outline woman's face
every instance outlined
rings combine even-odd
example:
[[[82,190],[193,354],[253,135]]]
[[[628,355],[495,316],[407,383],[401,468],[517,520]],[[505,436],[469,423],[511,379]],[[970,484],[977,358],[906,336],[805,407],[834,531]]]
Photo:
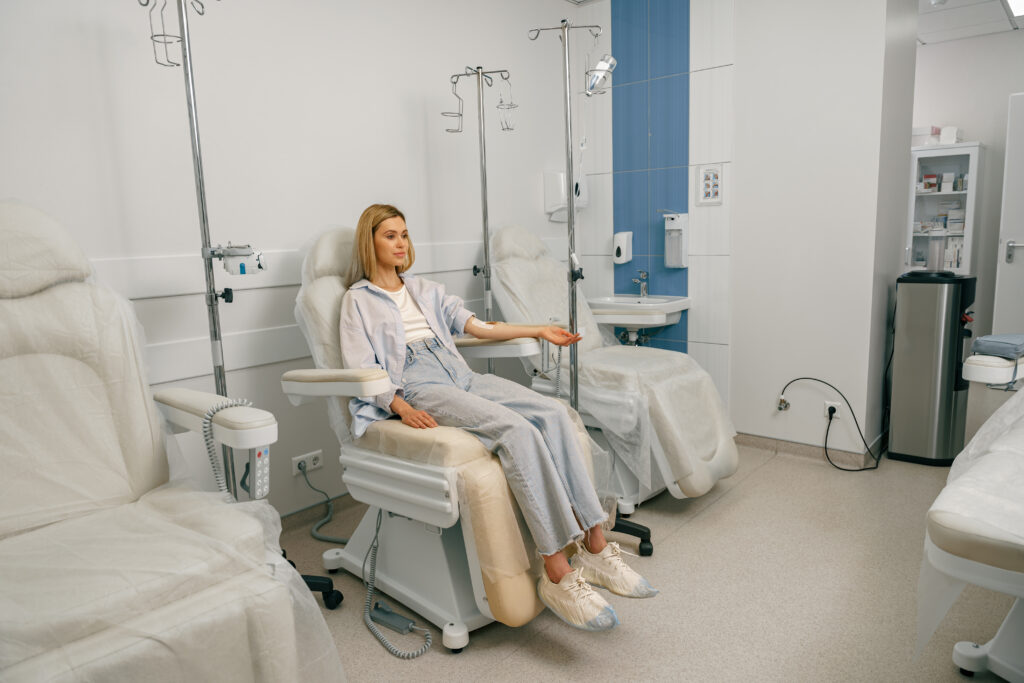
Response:
[[[374,234],[374,245],[378,268],[401,267],[406,261],[409,246],[408,233],[404,219],[396,216],[380,222]]]

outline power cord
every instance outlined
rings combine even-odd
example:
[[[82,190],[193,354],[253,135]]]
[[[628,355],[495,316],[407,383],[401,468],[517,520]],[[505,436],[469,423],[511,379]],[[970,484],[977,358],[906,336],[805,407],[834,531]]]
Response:
[[[364,608],[364,622],[371,632],[392,655],[404,659],[412,659],[420,656],[429,650],[432,644],[432,636],[429,630],[414,625],[403,617],[394,614],[383,604],[373,605],[375,590],[376,560],[379,544],[379,537],[382,520],[382,510],[378,510],[374,538],[364,557],[362,572],[367,593]],[[407,629],[424,632],[424,645],[416,651],[403,651],[392,645],[379,630],[371,617],[371,613],[382,615],[393,623],[408,622]],[[327,493],[311,484],[309,479],[305,462],[300,462],[297,466],[302,473],[308,487],[324,496],[327,507],[327,515],[312,528],[311,535],[318,540],[345,545],[351,539],[330,537],[319,533],[320,528],[331,521],[333,514],[333,502]],[[366,579],[366,565],[368,559],[370,563],[369,579]],[[348,495],[347,491],[341,495]]]
[[[414,659],[426,653],[432,645],[432,636],[429,629],[409,625],[410,629],[423,632],[424,636],[424,644],[416,651],[402,651],[389,642],[377,627],[371,616],[371,610],[375,588],[375,578],[377,554],[379,547],[379,539],[383,510],[378,509],[374,538],[368,549],[363,561],[362,572],[366,589],[366,598],[363,617],[365,624],[370,631],[387,650],[391,654],[402,659]],[[369,578],[366,579],[366,565],[368,559],[370,566]]]
[[[790,404],[784,397],[785,392],[792,383],[804,380],[818,382],[827,386],[840,395],[847,406],[853,419],[859,435],[869,455],[875,461],[872,466],[857,468],[846,468],[836,465],[831,459],[828,453],[827,445],[829,432],[835,411],[835,406],[829,406],[824,448],[827,461],[838,470],[849,472],[858,472],[878,469],[880,463],[881,451],[877,456],[873,453],[864,436],[855,414],[848,400],[842,392],[833,385],[823,380],[812,377],[800,377],[789,381],[780,392],[778,410],[787,410]]]
[[[308,487],[324,496],[327,509],[327,515],[314,525],[311,531],[311,536],[317,540],[331,543],[344,545],[349,542],[349,538],[340,538],[328,536],[319,533],[319,529],[333,520],[334,502],[326,492],[312,485],[309,479],[305,462],[299,462],[297,466],[303,476]],[[349,495],[348,492],[344,492],[339,497]]]

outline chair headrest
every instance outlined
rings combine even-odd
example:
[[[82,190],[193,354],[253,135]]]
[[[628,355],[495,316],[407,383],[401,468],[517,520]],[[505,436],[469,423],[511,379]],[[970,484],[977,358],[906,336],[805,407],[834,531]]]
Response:
[[[64,282],[83,281],[91,275],[90,263],[70,234],[52,218],[35,208],[15,201],[2,201],[0,205],[0,298],[11,299],[27,296]]]
[[[517,226],[509,226],[500,230],[493,236],[491,244],[492,256],[498,262],[507,260],[511,258],[521,258],[529,260],[534,260],[549,253],[548,248],[536,234]]]
[[[328,230],[317,237],[308,252],[303,262],[302,284],[305,285],[325,276],[338,276],[345,277],[348,273],[355,236],[355,230],[350,228],[337,228]]]

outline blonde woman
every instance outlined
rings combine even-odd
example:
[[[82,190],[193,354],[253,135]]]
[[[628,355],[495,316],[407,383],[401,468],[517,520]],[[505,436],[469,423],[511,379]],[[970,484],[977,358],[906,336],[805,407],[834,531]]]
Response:
[[[606,542],[600,525],[607,519],[585,468],[575,428],[563,404],[503,378],[473,372],[455,349],[453,334],[467,333],[482,339],[500,340],[534,336],[565,347],[580,339],[557,326],[523,326],[478,321],[458,297],[447,294],[441,284],[406,274],[415,256],[403,213],[393,206],[376,204],[365,209],[358,222],[348,289],[342,304],[340,328],[343,364],[349,368],[384,368],[392,383],[390,392],[350,401],[353,434],[359,438],[373,421],[396,416],[413,428],[429,429],[441,425],[459,427],[475,435],[489,449],[495,451],[544,562],[545,571],[538,581],[538,594],[543,603],[571,626],[587,630],[608,630],[619,624],[613,608],[591,587],[591,583],[628,597],[651,597],[658,592],[623,561],[618,544]],[[575,541],[578,549],[571,566],[562,549]]]

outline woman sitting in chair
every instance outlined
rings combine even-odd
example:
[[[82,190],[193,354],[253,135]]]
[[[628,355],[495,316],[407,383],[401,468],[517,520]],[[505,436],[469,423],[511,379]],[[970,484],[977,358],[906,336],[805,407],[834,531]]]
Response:
[[[495,375],[473,373],[456,350],[452,335],[465,332],[481,339],[500,340],[534,336],[565,347],[580,339],[557,326],[522,326],[478,321],[458,297],[446,294],[443,285],[403,273],[413,265],[414,253],[403,214],[393,206],[375,204],[366,209],[358,221],[348,291],[343,298],[340,327],[343,365],[348,368],[384,368],[392,382],[392,390],[368,400],[352,399],[353,431],[358,438],[373,421],[397,415],[408,426],[425,429],[443,425],[465,429],[497,453],[508,482],[544,561],[545,571],[537,584],[541,602],[572,626],[587,630],[608,630],[619,623],[614,610],[589,584],[629,597],[651,597],[658,592],[623,561],[618,544],[606,542],[600,523],[607,520],[586,469],[576,429],[563,404]],[[574,541],[578,550],[571,566],[562,549]]]

